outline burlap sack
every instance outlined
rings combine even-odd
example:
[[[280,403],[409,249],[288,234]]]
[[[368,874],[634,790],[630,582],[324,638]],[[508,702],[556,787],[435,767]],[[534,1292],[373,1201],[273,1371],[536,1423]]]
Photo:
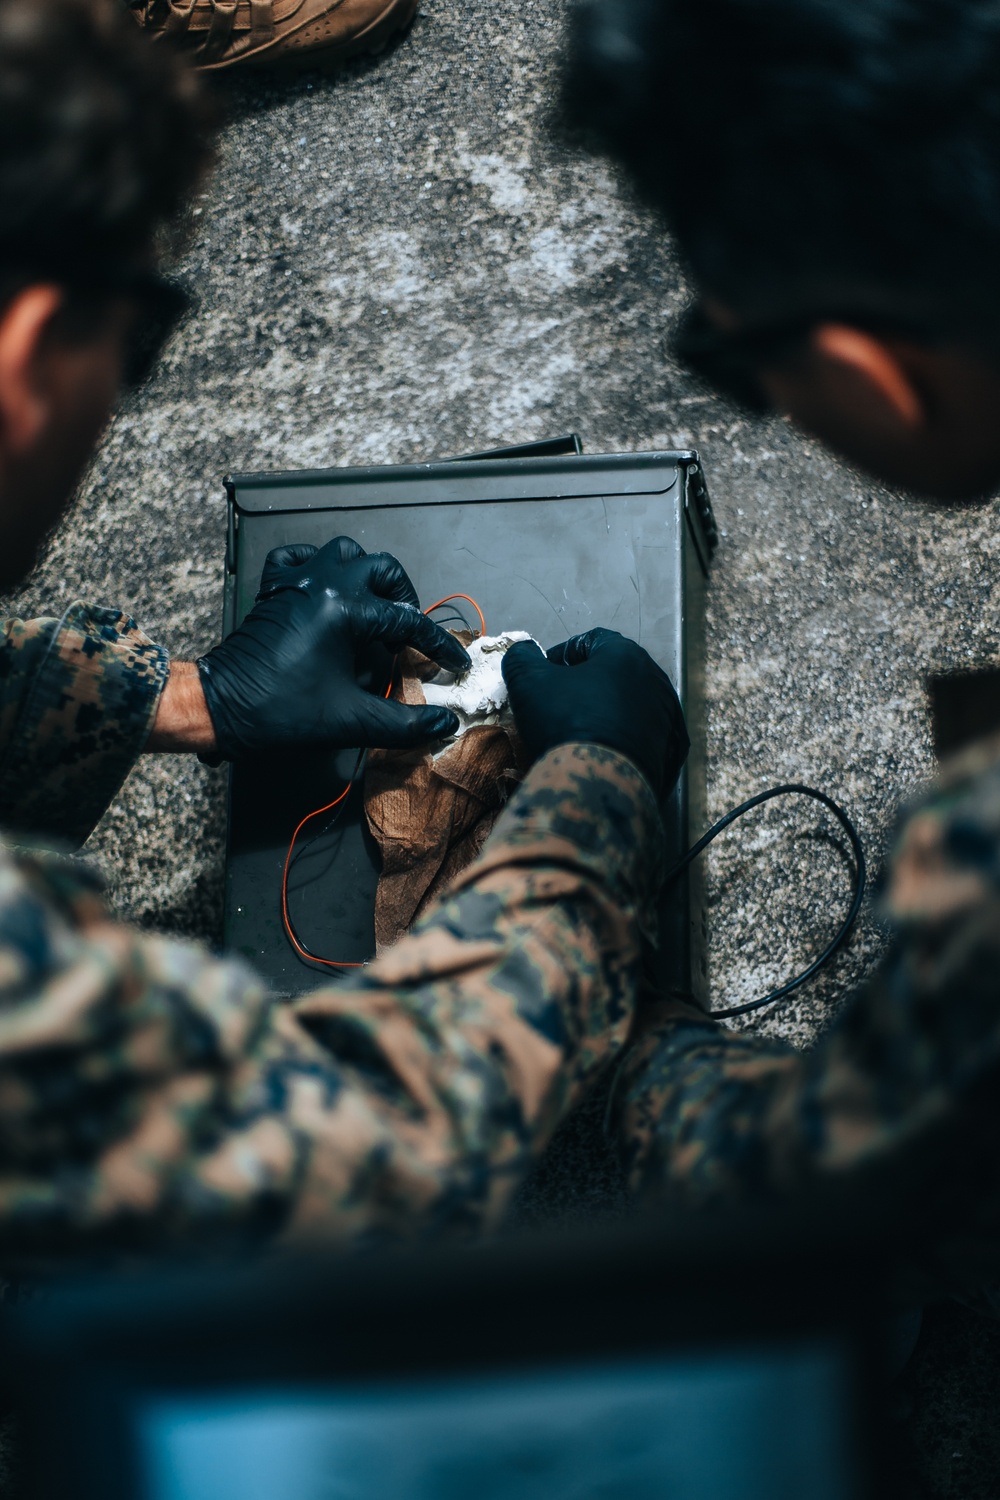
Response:
[[[509,795],[524,773],[519,740],[512,725],[472,726],[436,758],[426,751],[370,751],[365,776],[365,809],[369,827],[382,853],[382,871],[376,895],[375,934],[378,951],[401,937],[438,893],[479,853]],[[416,652],[405,652],[400,661],[399,683],[393,695],[403,702],[418,705],[426,702],[421,683],[435,674],[437,668]],[[470,633],[455,632],[467,644]]]

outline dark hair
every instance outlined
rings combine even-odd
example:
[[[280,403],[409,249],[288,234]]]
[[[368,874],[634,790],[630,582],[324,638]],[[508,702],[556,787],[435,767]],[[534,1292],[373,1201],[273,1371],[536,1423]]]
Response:
[[[44,276],[71,283],[83,272],[147,257],[160,228],[179,211],[207,163],[207,117],[194,76],[171,54],[153,45],[118,0],[0,0],[0,295],[14,283]]]
[[[695,276],[711,292],[747,317],[768,318],[864,311],[933,333],[983,335],[995,348],[1000,336],[1000,9],[998,0],[599,0],[576,13],[565,94],[570,118],[588,128],[625,162],[646,194],[663,211]]]

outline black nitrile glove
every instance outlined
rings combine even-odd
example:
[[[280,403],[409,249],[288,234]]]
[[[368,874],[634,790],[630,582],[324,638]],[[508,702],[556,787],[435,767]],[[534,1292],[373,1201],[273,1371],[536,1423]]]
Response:
[[[454,733],[459,723],[453,712],[439,707],[414,707],[387,700],[361,686],[358,677],[378,645],[393,654],[411,645],[450,671],[463,672],[470,660],[453,636],[420,612],[416,591],[399,562],[385,553],[368,556],[353,540],[340,536],[320,549],[310,545],[286,546],[268,554],[255,605],[241,625],[220,645],[197,661],[206,700],[215,730],[218,754],[227,760],[274,750],[413,746]]]
[[[641,646],[614,631],[597,628],[552,648],[546,655],[532,642],[518,642],[504,654],[502,668],[517,728],[532,762],[560,744],[575,742],[599,744],[620,752],[639,768],[661,802],[673,788],[688,754],[689,742],[680,703],[669,678]]]

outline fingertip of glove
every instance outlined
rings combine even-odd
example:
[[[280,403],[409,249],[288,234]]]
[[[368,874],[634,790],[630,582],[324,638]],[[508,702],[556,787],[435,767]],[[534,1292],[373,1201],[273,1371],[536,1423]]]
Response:
[[[439,738],[450,737],[458,731],[459,725],[458,716],[452,711],[444,708],[428,711],[422,722],[422,727],[430,738]]]
[[[271,550],[268,554],[265,563],[265,573],[268,569],[297,567],[310,560],[317,554],[319,548],[313,544],[305,543],[291,543]]]
[[[321,550],[343,563],[349,563],[367,555],[364,548],[354,539],[345,535],[340,535],[330,540]]]
[[[536,666],[548,665],[546,655],[534,640],[517,641],[509,647],[502,657],[501,670],[505,681],[509,681],[509,673],[517,674]]]
[[[443,645],[436,658],[440,665],[458,674],[466,672],[471,667],[471,658],[468,652],[457,639],[449,634],[447,638],[448,646]]]

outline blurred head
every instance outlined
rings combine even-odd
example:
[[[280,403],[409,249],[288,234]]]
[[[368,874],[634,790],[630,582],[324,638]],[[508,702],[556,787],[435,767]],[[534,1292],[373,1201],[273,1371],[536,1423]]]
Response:
[[[753,404],[780,408],[850,459],[893,483],[939,497],[972,497],[1000,485],[1000,4],[995,0],[594,0],[576,16],[567,94],[570,113],[621,158],[674,231],[701,299],[679,333],[680,354],[718,384]]]
[[[66,505],[110,411],[123,377],[137,378],[181,306],[179,294],[157,275],[155,249],[159,233],[193,189],[206,160],[204,119],[193,80],[168,54],[150,45],[117,0],[0,0],[0,588],[11,588],[31,566],[40,542]]]

